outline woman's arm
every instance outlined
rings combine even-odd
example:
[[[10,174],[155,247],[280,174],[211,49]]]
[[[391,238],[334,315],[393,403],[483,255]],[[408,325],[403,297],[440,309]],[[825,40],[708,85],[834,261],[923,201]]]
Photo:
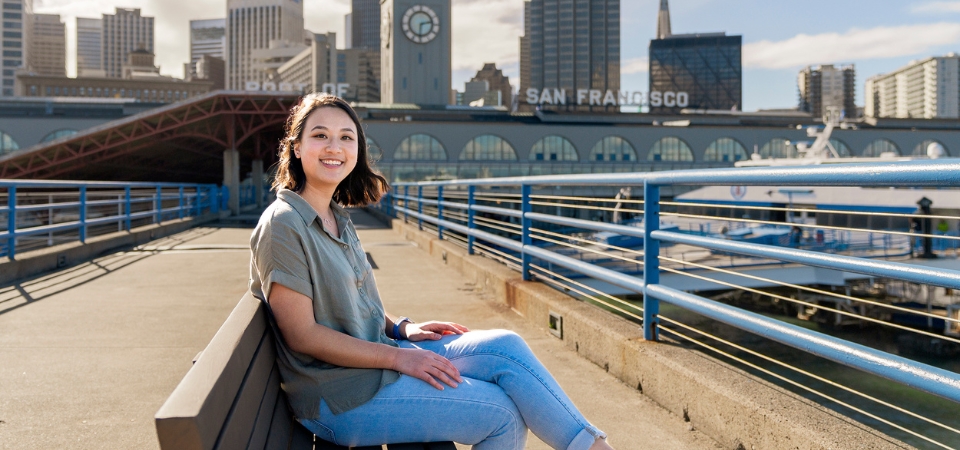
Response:
[[[432,321],[421,323],[404,322],[400,325],[399,329],[401,336],[393,336],[394,325],[399,318],[385,312],[385,331],[388,336],[395,338],[404,338],[411,341],[434,340],[438,340],[445,334],[462,334],[470,331],[467,327],[453,322],[444,322]]]
[[[447,359],[431,351],[418,349],[403,349],[358,339],[316,323],[311,298],[277,283],[273,283],[268,301],[284,340],[292,350],[308,355],[331,364],[346,367],[391,369],[420,379],[439,389],[444,389],[438,380],[452,387],[456,387],[458,382],[462,382],[459,372]]]

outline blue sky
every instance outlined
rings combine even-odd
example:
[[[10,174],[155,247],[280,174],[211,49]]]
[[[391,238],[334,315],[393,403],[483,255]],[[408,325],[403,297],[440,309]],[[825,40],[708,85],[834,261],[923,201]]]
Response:
[[[672,27],[675,33],[724,31],[729,34],[743,36],[743,110],[792,107],[797,103],[796,75],[799,69],[810,64],[855,64],[857,71],[857,103],[862,105],[864,81],[870,76],[894,70],[914,59],[960,51],[960,0],[944,1],[914,0],[811,0],[795,1],[773,0],[670,0]],[[496,62],[516,85],[518,70],[518,38],[522,33],[523,0],[453,0],[453,86],[459,90],[485,62]],[[188,36],[189,20],[225,17],[226,0],[34,0],[36,12],[61,14],[68,27],[68,73],[72,73],[75,17],[98,17],[103,13],[112,13],[115,7],[142,8],[144,15],[155,17],[157,62],[164,74],[182,76],[182,65],[189,57]],[[621,0],[622,89],[632,91],[647,91],[647,46],[654,34],[659,0]],[[350,0],[304,0],[306,28],[318,32],[336,31],[342,44],[343,18],[350,9]]]

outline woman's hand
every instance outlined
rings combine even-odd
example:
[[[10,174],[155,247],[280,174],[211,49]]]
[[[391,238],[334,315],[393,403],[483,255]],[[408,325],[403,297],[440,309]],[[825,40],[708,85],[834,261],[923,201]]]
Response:
[[[454,388],[462,381],[458,369],[447,359],[431,351],[414,348],[410,349],[400,348],[392,368],[400,373],[420,379],[440,390],[444,389],[438,380]]]
[[[450,334],[462,334],[471,331],[466,327],[456,323],[448,322],[429,321],[422,323],[416,323],[404,322],[401,326],[401,332],[409,341],[439,340],[443,335]]]

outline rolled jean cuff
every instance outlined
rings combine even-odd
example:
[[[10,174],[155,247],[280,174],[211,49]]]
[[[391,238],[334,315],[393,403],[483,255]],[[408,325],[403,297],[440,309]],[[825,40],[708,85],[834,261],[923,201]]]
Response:
[[[566,450],[588,450],[595,442],[599,438],[606,438],[606,434],[599,430],[591,426],[580,431],[569,444]]]

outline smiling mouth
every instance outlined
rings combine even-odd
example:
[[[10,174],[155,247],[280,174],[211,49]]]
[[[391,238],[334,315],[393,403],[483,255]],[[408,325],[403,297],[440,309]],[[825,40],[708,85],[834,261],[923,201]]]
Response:
[[[335,166],[340,166],[344,163],[342,161],[332,160],[323,160],[321,161],[324,165]]]

